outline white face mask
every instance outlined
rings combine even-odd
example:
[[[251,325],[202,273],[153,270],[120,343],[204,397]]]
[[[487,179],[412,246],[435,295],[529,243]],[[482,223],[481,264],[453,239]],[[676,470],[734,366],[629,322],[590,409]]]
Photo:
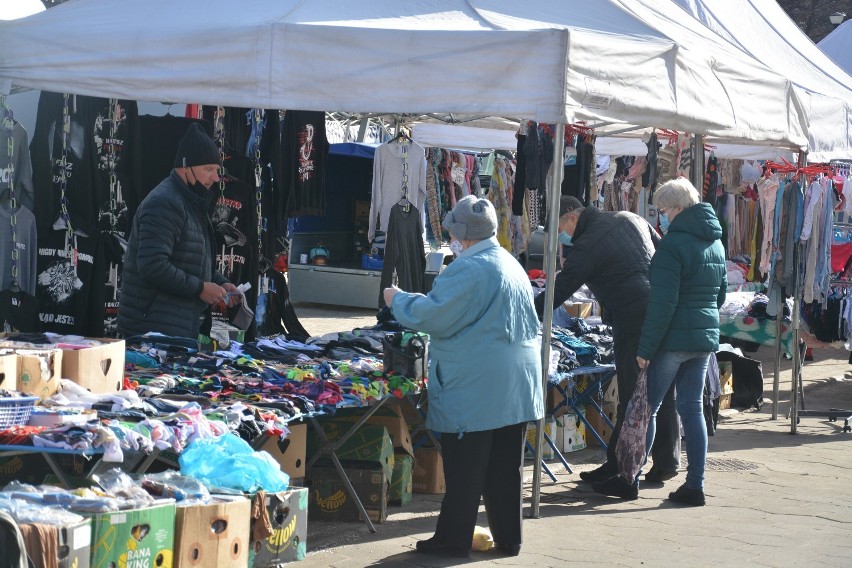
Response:
[[[454,239],[450,242],[449,247],[455,256],[458,256],[465,249],[460,241]]]

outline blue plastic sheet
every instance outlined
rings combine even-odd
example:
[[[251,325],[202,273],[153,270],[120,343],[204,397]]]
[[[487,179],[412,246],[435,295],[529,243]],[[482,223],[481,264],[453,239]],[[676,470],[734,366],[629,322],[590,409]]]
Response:
[[[194,440],[179,456],[181,474],[201,480],[210,488],[221,487],[235,489],[245,492],[254,492],[258,490],[265,490],[269,492],[277,492],[285,490],[289,484],[289,476],[280,470],[280,466],[267,452],[255,452],[249,444],[234,434],[229,433],[218,437]]]

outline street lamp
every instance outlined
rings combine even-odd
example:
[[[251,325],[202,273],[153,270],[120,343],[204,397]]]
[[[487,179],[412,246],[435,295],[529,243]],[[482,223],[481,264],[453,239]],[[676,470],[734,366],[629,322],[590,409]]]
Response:
[[[839,26],[845,20],[846,14],[842,12],[833,12],[829,17],[831,24],[835,26]]]

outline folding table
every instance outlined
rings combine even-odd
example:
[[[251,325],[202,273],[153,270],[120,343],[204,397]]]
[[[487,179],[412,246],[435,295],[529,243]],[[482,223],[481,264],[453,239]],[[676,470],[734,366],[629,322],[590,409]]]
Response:
[[[600,366],[579,367],[570,371],[554,374],[548,385],[548,390],[554,389],[562,395],[563,399],[548,411],[552,416],[562,409],[571,410],[585,425],[587,430],[593,433],[602,447],[606,450],[608,446],[590,423],[582,410],[588,405],[592,405],[610,428],[614,426],[594,397],[595,393],[601,395],[604,387],[616,375],[616,369],[614,365],[598,365]],[[545,432],[545,440],[553,449],[555,454],[570,473],[572,473],[570,466],[562,453]],[[576,378],[587,375],[589,379],[582,390],[578,389]],[[543,469],[553,481],[557,480],[544,462],[542,462]],[[532,448],[528,441],[526,447]],[[567,381],[566,386],[561,384]]]

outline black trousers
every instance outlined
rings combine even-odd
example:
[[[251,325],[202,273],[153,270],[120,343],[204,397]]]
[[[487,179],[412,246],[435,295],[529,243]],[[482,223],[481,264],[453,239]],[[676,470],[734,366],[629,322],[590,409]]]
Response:
[[[495,542],[502,545],[521,544],[523,456],[526,422],[492,430],[465,433],[460,439],[457,434],[445,433],[441,436],[442,452],[446,489],[436,527],[435,538],[448,545],[470,549],[481,497],[484,501],[489,527]]]
[[[639,369],[636,359],[636,355],[644,317],[639,317],[613,323],[613,335],[619,399],[613,433],[608,444],[607,455],[607,464],[613,471],[617,471],[617,460],[615,454],[615,448],[622,426],[628,402],[632,396],[638,379]],[[674,397],[674,384],[666,395],[658,412],[656,436],[651,451],[651,456],[655,466],[663,471],[673,471],[679,469],[680,459],[680,432]]]

